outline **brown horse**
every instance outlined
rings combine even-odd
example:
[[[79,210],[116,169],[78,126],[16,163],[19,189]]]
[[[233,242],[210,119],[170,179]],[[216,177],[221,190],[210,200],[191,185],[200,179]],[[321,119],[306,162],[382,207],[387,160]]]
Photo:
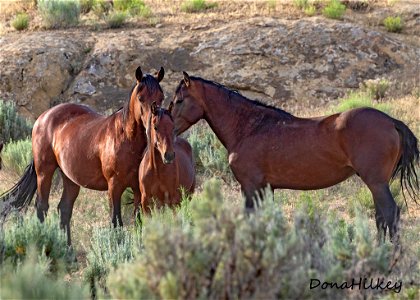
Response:
[[[171,114],[173,103],[171,103],[168,110],[157,107],[156,103],[152,103],[147,129],[148,146],[145,153],[139,168],[139,183],[142,197],[141,201],[143,212],[150,214],[151,210],[152,201],[157,200],[157,205],[162,206],[166,204],[172,207],[179,204],[182,198],[180,187],[184,187],[187,193],[193,193],[195,186],[195,175],[194,162],[192,152],[192,148],[186,140],[179,137],[175,139],[174,130],[174,123]]]
[[[39,219],[43,221],[49,207],[48,200],[54,171],[59,168],[62,174],[64,190],[58,208],[61,219],[61,226],[67,229],[68,243],[71,244],[70,233],[70,221],[75,200],[79,193],[81,186],[89,189],[100,190],[108,190],[113,226],[122,225],[120,200],[123,192],[127,187],[131,187],[134,193],[134,201],[138,203],[140,199],[140,192],[138,182],[138,167],[147,144],[144,126],[152,101],[160,103],[164,100],[164,95],[159,83],[164,78],[164,71],[162,67],[156,77],[147,74],[143,76],[140,66],[135,73],[137,82],[130,93],[130,97],[123,108],[108,117],[99,114],[85,106],[73,104],[62,104],[54,107],[45,112],[37,119],[32,132],[32,146],[34,160],[26,170],[20,181],[9,191],[0,197],[1,201],[5,202],[6,209],[2,214],[7,214],[11,207],[21,208],[27,206],[37,189],[36,209]]]
[[[400,209],[396,205],[389,188],[389,181],[400,173],[402,186],[406,187],[416,201],[419,188],[415,167],[419,159],[418,140],[404,123],[372,108],[360,108],[329,116],[305,119],[296,117],[280,109],[251,100],[219,84],[196,77],[190,77],[184,71],[184,78],[177,87],[174,99],[175,107],[173,113],[177,134],[181,133],[201,119],[205,119],[229,153],[229,164],[235,177],[241,185],[242,191],[246,199],[246,209],[253,210],[255,193],[268,185],[273,189],[280,188],[305,190],[326,188],[344,180],[357,173],[372,192],[376,210],[376,222],[379,234],[383,230],[385,234],[388,226],[392,238],[397,230]]]

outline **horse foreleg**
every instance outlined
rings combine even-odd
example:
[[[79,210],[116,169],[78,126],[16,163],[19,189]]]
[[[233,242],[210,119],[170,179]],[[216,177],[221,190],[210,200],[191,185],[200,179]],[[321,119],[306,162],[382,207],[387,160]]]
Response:
[[[116,181],[111,179],[108,183],[108,187],[109,203],[112,219],[112,223],[114,227],[114,228],[118,226],[123,226],[123,224],[121,214],[121,198],[122,194],[125,189],[126,188],[116,182]]]
[[[61,228],[66,230],[67,236],[67,243],[70,247],[71,243],[70,224],[74,203],[80,191],[80,186],[71,181],[67,176],[62,173],[63,185],[63,191],[61,199],[59,203],[58,208],[60,215],[60,220]]]

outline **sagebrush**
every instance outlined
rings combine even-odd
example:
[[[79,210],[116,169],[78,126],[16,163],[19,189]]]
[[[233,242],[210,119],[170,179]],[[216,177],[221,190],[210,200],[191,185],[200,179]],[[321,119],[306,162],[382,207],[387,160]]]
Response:
[[[25,169],[30,163],[32,160],[33,155],[32,154],[32,143],[30,139],[17,140],[19,141],[7,143],[2,152],[2,161],[5,168],[6,169],[16,175],[19,176],[23,174]]]
[[[25,13],[20,13],[15,16],[16,17],[12,20],[11,24],[16,30],[20,31],[28,28],[29,22],[29,16]]]
[[[15,141],[29,137],[31,133],[32,125],[24,118],[18,115],[17,108],[13,102],[0,100],[0,141],[7,142],[11,141],[11,140]]]
[[[80,5],[79,1],[57,0],[38,0],[38,10],[42,18],[45,27],[50,29],[63,28],[69,27],[78,24],[80,15]]]

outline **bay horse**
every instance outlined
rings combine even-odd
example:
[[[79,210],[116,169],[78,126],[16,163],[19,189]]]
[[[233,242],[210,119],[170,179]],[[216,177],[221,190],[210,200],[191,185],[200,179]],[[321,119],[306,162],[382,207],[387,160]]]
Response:
[[[195,170],[192,149],[189,143],[184,139],[179,137],[175,137],[174,130],[174,123],[171,114],[173,103],[171,102],[168,110],[157,106],[155,102],[151,105],[151,112],[146,129],[148,142],[143,159],[140,164],[139,171],[139,184],[142,198],[141,203],[143,212],[150,215],[151,209],[152,201],[156,199],[158,207],[166,204],[171,207],[180,204],[182,196],[180,188],[183,187],[188,194],[193,194],[195,186]]]
[[[220,84],[197,77],[191,77],[184,72],[184,77],[176,88],[173,115],[175,122],[176,134],[180,134],[201,119],[205,119],[227,150],[229,157],[229,165],[245,197],[245,206],[247,210],[253,210],[256,193],[266,187],[302,190],[322,189],[339,183],[357,173],[372,193],[376,212],[376,224],[380,235],[383,229],[384,238],[388,227],[391,241],[397,232],[400,210],[394,200],[389,188],[390,180],[400,174],[401,188],[406,188],[417,204],[419,185],[415,168],[419,161],[418,141],[412,131],[402,122],[372,108],[359,108],[328,116],[313,118],[299,118],[282,110],[245,97],[238,93]]]
[[[48,201],[53,174],[58,167],[61,171],[63,182],[63,192],[58,206],[61,222],[61,226],[67,230],[68,244],[71,245],[70,230],[70,221],[74,203],[79,193],[81,187],[108,192],[113,226],[122,225],[121,210],[121,195],[128,186],[132,188],[135,202],[140,202],[140,191],[138,181],[138,167],[147,144],[144,126],[151,102],[163,103],[164,95],[159,83],[164,78],[164,71],[162,67],[156,76],[143,74],[139,66],[135,73],[137,82],[130,92],[130,96],[124,107],[108,117],[99,114],[86,106],[74,104],[60,104],[44,112],[35,122],[32,133],[32,142],[33,160],[18,183],[11,190],[0,196],[4,208],[2,214],[6,214],[14,207],[20,209],[28,205],[37,191],[36,207],[38,218],[43,221],[49,207]]]

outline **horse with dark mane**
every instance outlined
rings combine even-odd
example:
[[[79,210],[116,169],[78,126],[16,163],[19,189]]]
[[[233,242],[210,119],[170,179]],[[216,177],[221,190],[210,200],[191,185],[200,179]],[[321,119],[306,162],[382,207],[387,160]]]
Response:
[[[184,71],[184,78],[177,87],[174,102],[173,116],[175,120],[176,133],[180,134],[201,119],[205,119],[227,150],[229,157],[229,164],[235,177],[239,182],[246,201],[245,205],[248,210],[253,210],[256,193],[269,186],[273,189],[281,188],[302,190],[321,189],[337,184],[355,174],[359,176],[371,191],[375,205],[378,233],[386,233],[388,227],[391,241],[397,232],[400,212],[389,189],[390,180],[399,174],[402,188],[406,189],[417,203],[419,184],[415,168],[419,160],[418,141],[412,131],[402,122],[372,108],[359,108],[328,116],[315,118],[298,118],[284,111],[257,101],[250,100],[220,84],[196,77],[191,77]]]
[[[157,106],[155,102],[151,105],[151,112],[146,130],[147,133],[148,145],[142,161],[139,168],[139,184],[142,196],[141,205],[144,213],[150,213],[154,199],[158,207],[165,205],[173,207],[181,203],[182,197],[180,187],[184,188],[187,193],[192,194],[195,187],[195,170],[192,149],[188,142],[184,139],[174,135],[174,123],[171,114],[173,103],[171,103],[168,110]]]
[[[144,126],[152,101],[163,102],[164,95],[159,83],[164,78],[164,71],[162,67],[156,77],[148,74],[144,76],[139,66],[135,73],[137,81],[130,93],[130,98],[123,108],[108,117],[99,114],[85,106],[74,104],[60,104],[43,113],[37,120],[34,126],[32,134],[32,148],[34,160],[27,168],[21,179],[11,190],[0,196],[4,208],[1,215],[5,215],[13,208],[19,209],[28,206],[37,190],[36,208],[39,219],[43,221],[49,207],[48,201],[53,174],[58,167],[61,171],[63,182],[63,192],[58,207],[61,220],[61,226],[67,230],[68,244],[71,244],[70,231],[70,221],[74,203],[79,193],[81,186],[90,189],[103,191],[108,190],[113,226],[122,225],[121,210],[121,196],[126,187],[131,187],[134,193],[134,200],[140,202],[140,193],[138,181],[138,167],[147,144]]]

